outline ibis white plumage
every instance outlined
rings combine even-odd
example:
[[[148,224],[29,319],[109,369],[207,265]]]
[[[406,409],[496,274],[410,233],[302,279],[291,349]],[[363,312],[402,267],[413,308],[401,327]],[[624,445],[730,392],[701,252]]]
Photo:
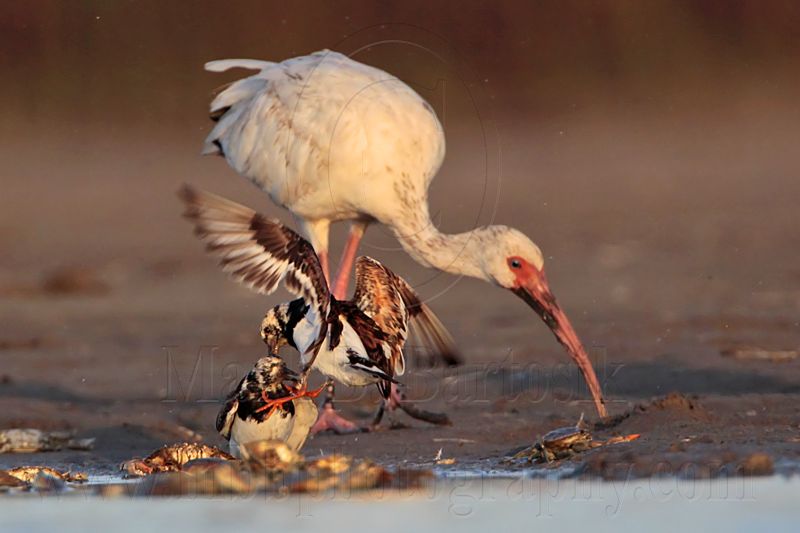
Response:
[[[334,296],[343,299],[361,237],[369,224],[377,221],[389,227],[405,249],[418,263],[443,271],[482,279],[514,292],[529,304],[550,328],[583,373],[599,415],[607,414],[601,389],[589,358],[570,322],[557,303],[546,281],[541,250],[527,237],[511,227],[492,225],[453,235],[440,233],[430,219],[428,204],[428,187],[444,160],[445,142],[443,128],[431,106],[406,84],[387,72],[355,61],[339,53],[326,50],[280,62],[231,59],[209,62],[205,69],[218,72],[237,67],[259,71],[253,75],[230,84],[213,99],[210,111],[217,123],[206,139],[204,153],[224,155],[229,164],[297,217],[317,253],[329,281],[328,236],[331,222],[350,220],[351,230],[333,289]]]

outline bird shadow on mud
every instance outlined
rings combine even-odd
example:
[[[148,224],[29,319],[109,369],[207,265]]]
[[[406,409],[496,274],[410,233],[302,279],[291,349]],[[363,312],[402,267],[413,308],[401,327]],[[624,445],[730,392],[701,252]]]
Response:
[[[8,381],[0,384],[0,398],[14,398],[34,400],[70,402],[78,404],[101,404],[108,401],[100,398],[94,398],[80,395],[67,389],[49,384],[38,383],[34,381],[19,381],[15,379],[8,378]]]
[[[800,394],[800,384],[795,380],[757,373],[751,368],[732,369],[728,368],[696,368],[676,366],[670,363],[659,362],[625,364],[617,374],[614,380],[609,381],[608,394],[624,396],[648,396],[675,391],[692,394],[742,395],[747,394]]]
[[[735,369],[723,368],[695,368],[677,365],[673,362],[657,361],[650,362],[622,363],[610,368],[598,368],[597,373],[605,394],[609,398],[619,397],[631,399],[652,397],[674,391],[689,394],[707,395],[780,394],[800,394],[800,383],[794,380],[756,373],[750,368]],[[484,390],[491,396],[537,395],[543,397],[549,394],[562,399],[590,397],[580,372],[575,368],[560,367],[546,371],[539,367],[531,369],[499,368],[476,373],[472,379],[484,381]]]

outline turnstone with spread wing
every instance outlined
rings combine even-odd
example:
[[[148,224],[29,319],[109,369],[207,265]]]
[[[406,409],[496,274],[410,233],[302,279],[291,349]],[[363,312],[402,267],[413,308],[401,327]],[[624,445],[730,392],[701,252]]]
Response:
[[[259,359],[252,370],[245,376],[227,398],[217,417],[216,428],[225,439],[229,441],[230,453],[239,458],[241,446],[249,442],[261,440],[278,440],[283,441],[294,450],[300,450],[318,416],[318,409],[309,397],[314,397],[317,393],[308,391],[298,394],[300,388],[299,376],[288,368],[280,357],[271,355]]]
[[[356,291],[353,300],[339,301],[329,293],[321,265],[310,244],[292,230],[245,207],[225,199],[185,187],[181,194],[188,207],[185,215],[196,225],[196,234],[206,242],[207,250],[221,257],[222,267],[259,293],[272,293],[282,279],[287,289],[300,298],[271,309],[262,321],[262,336],[273,353],[285,342],[298,349],[306,369],[315,368],[328,377],[350,386],[377,384],[384,398],[389,398],[391,407],[402,401],[392,386],[395,377],[403,374],[405,366],[403,351],[411,320],[419,329],[419,336],[423,343],[439,352],[456,353],[452,339],[442,324],[405,281],[373,258],[359,257],[356,267]],[[332,429],[342,432],[357,429],[355,425],[336,414],[329,395],[315,430]]]
[[[276,306],[267,312],[262,322],[261,334],[269,349],[275,351],[286,343],[300,351],[303,364],[316,368],[325,375],[349,386],[365,386],[376,383],[384,399],[388,397],[394,377],[404,374],[405,364],[402,350],[407,336],[409,314],[397,287],[389,281],[393,274],[376,260],[366,257],[359,257],[356,266],[356,295],[351,301],[340,301],[332,298],[328,319],[327,338],[320,348],[316,358],[308,357],[308,346],[312,341],[316,327],[308,306],[302,298]]]

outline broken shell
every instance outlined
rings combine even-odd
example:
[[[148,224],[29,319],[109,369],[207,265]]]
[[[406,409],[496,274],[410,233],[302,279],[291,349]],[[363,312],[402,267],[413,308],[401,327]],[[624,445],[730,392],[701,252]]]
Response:
[[[569,427],[559,428],[551,431],[544,435],[542,439],[542,444],[546,447],[552,449],[564,449],[572,447],[576,445],[589,443],[592,439],[591,433],[586,430],[573,426]]]
[[[219,458],[225,460],[234,460],[232,456],[218,448],[198,443],[182,443],[162,447],[152,453],[144,459],[135,458],[124,462],[120,465],[120,470],[131,476],[140,476],[147,475],[157,472],[167,472],[180,470],[184,464],[194,460],[208,458]]]
[[[259,469],[282,471],[290,470],[298,467],[304,460],[302,456],[290,448],[285,442],[279,441],[262,440],[250,442],[245,444],[240,448],[242,457],[250,466]]]
[[[145,476],[153,473],[153,468],[146,464],[145,460],[139,459],[131,459],[120,464],[120,470],[128,476],[137,477]]]
[[[4,470],[0,470],[0,488],[17,487],[27,487],[28,484]]]
[[[182,466],[181,471],[194,475],[221,468],[228,468],[226,467],[237,468],[231,463],[238,463],[238,461],[232,461],[220,458],[212,458],[207,458],[195,459],[186,463]]]
[[[7,471],[7,473],[25,483],[33,483],[37,476],[44,474],[62,481],[73,482],[85,482],[88,478],[86,474],[81,472],[62,472],[49,467],[39,466],[22,466]]]
[[[346,471],[350,469],[352,464],[352,457],[335,453],[334,455],[325,456],[311,461],[307,464],[308,469],[314,471],[320,470],[324,471],[328,471],[334,474],[338,474]]]

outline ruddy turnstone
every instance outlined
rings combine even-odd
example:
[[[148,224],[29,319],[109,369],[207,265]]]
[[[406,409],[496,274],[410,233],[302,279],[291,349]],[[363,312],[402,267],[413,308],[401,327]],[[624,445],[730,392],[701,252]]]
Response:
[[[331,295],[319,260],[311,244],[295,232],[277,221],[269,219],[235,202],[185,186],[180,194],[187,206],[185,216],[194,223],[196,235],[204,241],[208,251],[220,257],[223,269],[256,292],[269,295],[282,282],[288,291],[300,298],[270,309],[262,322],[262,337],[273,354],[285,342],[297,349],[305,366],[301,387],[305,387],[305,377],[310,368],[316,368],[327,377],[349,386],[376,385],[392,409],[403,401],[392,385],[405,369],[403,350],[408,334],[410,320],[418,329],[419,337],[424,345],[440,353],[456,354],[452,338],[435,315],[404,280],[376,260],[362,255],[356,261],[356,287],[354,297],[348,301],[339,301]],[[333,405],[328,397],[324,412],[333,412]]]
[[[294,450],[299,450],[303,445],[318,414],[317,408],[311,399],[321,391],[300,390],[299,376],[287,367],[281,357],[271,355],[259,359],[252,370],[245,376],[227,398],[217,417],[216,427],[220,434],[229,442],[230,452],[233,456],[240,457],[240,447],[249,442],[264,440],[276,440],[283,441]]]

